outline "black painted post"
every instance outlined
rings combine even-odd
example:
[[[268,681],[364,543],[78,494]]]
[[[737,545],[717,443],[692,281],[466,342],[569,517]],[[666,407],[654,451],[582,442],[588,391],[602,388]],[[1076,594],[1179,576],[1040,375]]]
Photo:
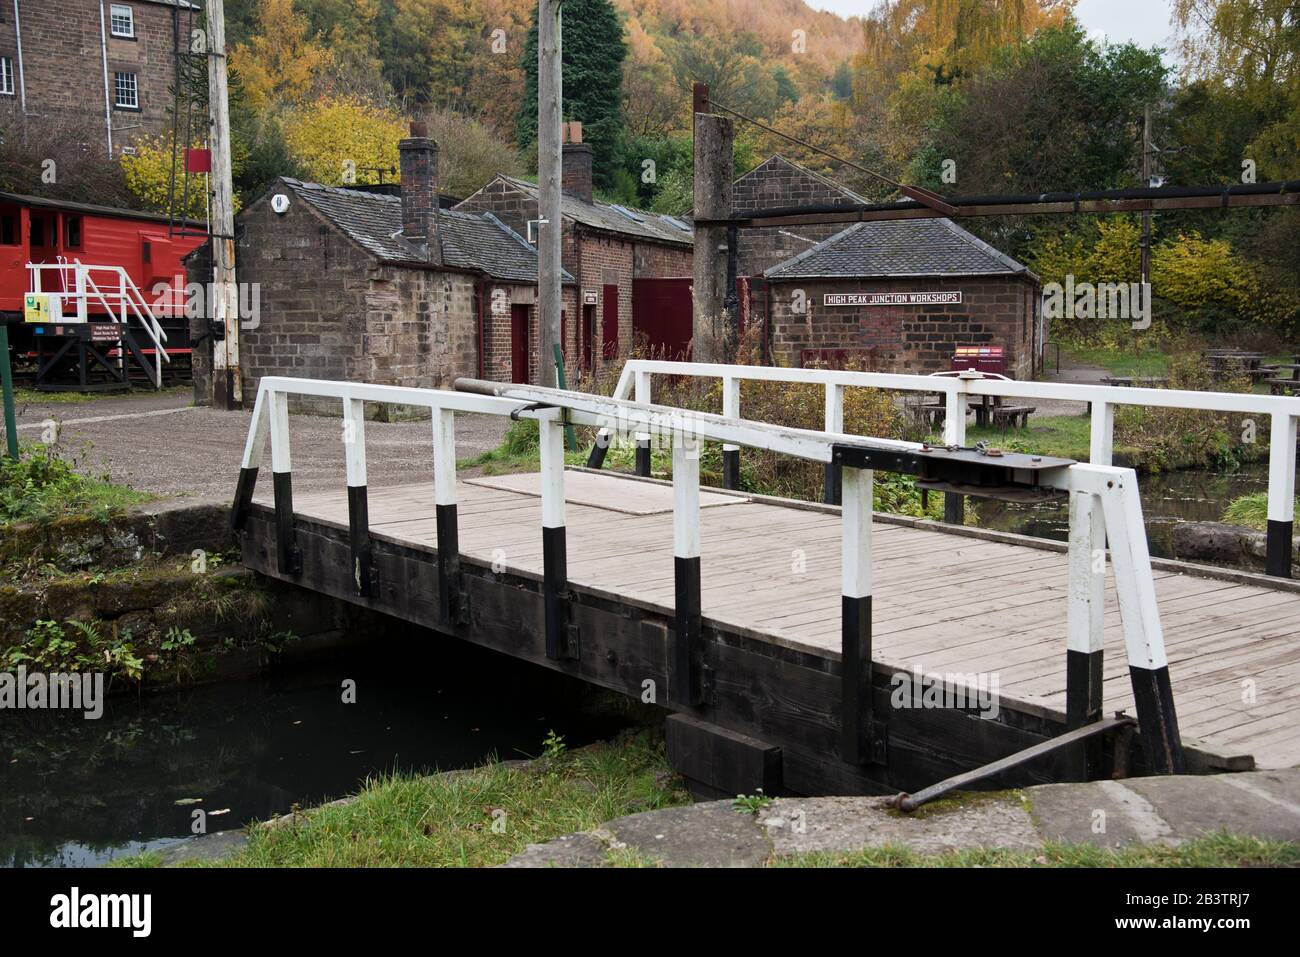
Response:
[[[1292,577],[1292,568],[1294,561],[1293,545],[1294,529],[1294,521],[1281,521],[1270,519],[1267,523],[1266,556],[1266,573],[1271,576],[1287,578]]]
[[[673,451],[675,626],[670,698],[676,704],[694,706],[703,702],[702,671],[703,661],[700,568],[699,489],[699,443],[678,438],[674,442]]]
[[[1186,767],[1167,665],[1156,668],[1129,667],[1140,731],[1149,772],[1153,774],[1176,774],[1185,772]]]
[[[251,505],[251,501],[254,490],[259,469],[255,467],[241,467],[230,517],[230,526],[233,531],[241,531],[245,528]]]
[[[297,548],[292,496],[291,471],[273,471],[273,484],[277,550],[277,569],[281,574],[290,575],[301,574],[301,565],[300,554]]]
[[[651,462],[651,439],[638,436],[636,440],[635,463],[635,474],[642,477],[650,477],[652,473]]]
[[[944,492],[944,523],[959,525],[964,525],[964,513],[965,503],[964,496],[956,493]]]
[[[1069,514],[1067,679],[1066,699],[1067,729],[1073,729],[1100,719],[1102,715],[1102,682],[1104,655],[1105,524],[1100,499],[1088,492],[1071,492]]]
[[[871,536],[873,471],[848,467],[843,473],[842,543],[841,553],[842,593],[841,694],[841,757],[847,764],[862,765],[872,761],[873,712],[872,697],[872,611]]]

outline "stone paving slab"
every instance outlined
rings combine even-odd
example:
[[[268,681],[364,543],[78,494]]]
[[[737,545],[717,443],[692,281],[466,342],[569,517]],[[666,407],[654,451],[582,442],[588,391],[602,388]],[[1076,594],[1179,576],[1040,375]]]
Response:
[[[558,866],[609,866],[609,850],[627,849],[665,866],[759,866],[781,856],[813,852],[843,852],[897,845],[924,854],[978,848],[1032,850],[1050,842],[1084,843],[1110,848],[1153,843],[1172,845],[1217,831],[1258,838],[1300,842],[1300,768],[1208,776],[1155,777],[1040,786],[1020,791],[962,795],[907,815],[887,807],[881,797],[778,798],[755,814],[739,812],[726,800],[633,815],[590,831],[529,847],[508,862],[509,867]]]

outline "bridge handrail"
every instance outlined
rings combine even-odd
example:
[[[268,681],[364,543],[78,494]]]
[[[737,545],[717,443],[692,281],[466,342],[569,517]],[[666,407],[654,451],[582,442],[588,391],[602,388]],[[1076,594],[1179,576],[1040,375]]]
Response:
[[[553,659],[580,660],[567,577],[564,429],[570,423],[634,431],[663,430],[672,441],[673,536],[675,596],[673,641],[670,647],[669,702],[690,709],[705,703],[700,575],[700,440],[765,449],[825,462],[842,461],[844,494],[841,512],[841,755],[847,763],[869,764],[873,754],[871,614],[874,469],[904,470],[903,459],[935,461],[946,456],[915,443],[798,429],[635,401],[532,386],[458,380],[457,391],[264,376],[259,385],[231,515],[232,528],[243,530],[250,514],[256,478],[268,439],[273,474],[276,568],[290,578],[304,574],[292,500],[289,401],[291,395],[338,399],[342,406],[352,586],[367,601],[374,595],[373,557],[367,500],[364,402],[369,401],[429,407],[432,420],[439,624],[453,632],[471,622],[460,566],[456,509],[455,412],[475,412],[534,419],[538,422],[546,656]],[[1149,769],[1156,774],[1182,771],[1184,764],[1135,473],[1129,469],[1054,461],[1042,462],[1041,484],[1068,493],[1071,518],[1068,569],[1067,712],[1072,722],[1087,723],[1100,718],[1106,555],[1113,566],[1127,656]],[[1010,476],[1030,463],[1008,458],[1000,461]]]
[[[1136,406],[1269,415],[1268,574],[1290,578],[1296,490],[1297,433],[1300,422],[1300,397],[1026,381],[987,376],[975,371],[918,375],[835,370],[632,359],[626,361],[613,395],[621,400],[634,396],[638,402],[651,402],[653,375],[665,375],[722,380],[724,414],[740,416],[740,381],[757,381],[819,384],[825,387],[825,428],[837,432],[843,429],[843,389],[853,387],[945,394],[944,442],[950,445],[965,445],[967,399],[973,395],[1083,402],[1091,404],[1090,463],[1108,466],[1113,464],[1114,414],[1116,406]],[[598,467],[604,455],[593,451],[591,465]]]

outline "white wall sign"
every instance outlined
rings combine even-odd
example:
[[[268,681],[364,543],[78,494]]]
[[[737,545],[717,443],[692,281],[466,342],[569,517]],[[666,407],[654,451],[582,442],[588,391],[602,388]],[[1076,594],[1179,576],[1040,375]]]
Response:
[[[870,306],[960,304],[962,300],[962,291],[934,291],[929,292],[859,293],[824,294],[824,306]]]

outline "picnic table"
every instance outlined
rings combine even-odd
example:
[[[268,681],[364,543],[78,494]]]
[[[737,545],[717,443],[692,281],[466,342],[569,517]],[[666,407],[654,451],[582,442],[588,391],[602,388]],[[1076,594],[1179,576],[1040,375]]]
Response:
[[[1280,364],[1274,367],[1275,371],[1290,370],[1290,377],[1280,376],[1266,379],[1272,395],[1300,394],[1300,356],[1296,356],[1297,362],[1289,364]]]
[[[1248,374],[1257,379],[1262,376],[1259,375],[1264,358],[1263,353],[1232,349],[1212,349],[1203,350],[1202,354],[1211,372],[1219,375],[1238,374]]]
[[[1002,396],[983,395],[968,397],[967,413],[974,412],[977,427],[994,426],[1006,431],[1010,428],[1027,426],[1029,416],[1037,410],[1035,406],[1007,405]],[[925,426],[936,429],[942,427],[946,418],[946,399],[943,393],[934,393],[926,396],[919,407]]]
[[[1161,388],[1168,384],[1168,377],[1146,376],[1105,376],[1100,380],[1105,384],[1117,387],[1134,387],[1136,382],[1141,382],[1144,387],[1153,388]]]

